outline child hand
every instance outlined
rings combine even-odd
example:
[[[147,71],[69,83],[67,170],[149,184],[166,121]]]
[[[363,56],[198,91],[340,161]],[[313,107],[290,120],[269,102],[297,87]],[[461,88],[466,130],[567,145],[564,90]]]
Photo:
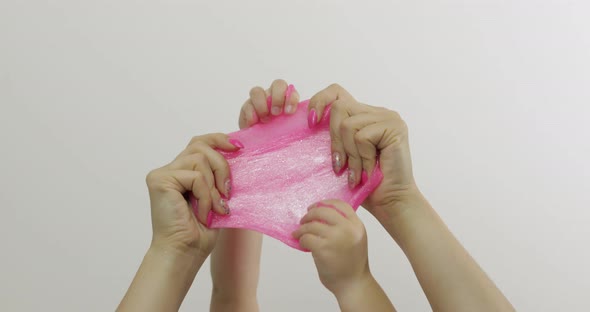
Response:
[[[300,243],[301,247],[311,251],[321,281],[324,286],[338,297],[342,293],[371,277],[368,262],[367,235],[363,224],[349,204],[339,200],[325,200],[310,206],[308,213],[301,220],[301,227],[292,234]]]
[[[208,214],[211,209],[221,214],[230,213],[227,204],[220,194],[224,194],[225,198],[229,197],[231,189],[231,182],[229,178],[229,167],[225,159],[214,148],[232,152],[239,148],[232,144],[224,134],[210,134],[193,138],[188,146],[176,159],[166,166],[151,171],[147,176],[146,180],[150,196],[153,234],[152,243],[153,247],[168,249],[172,248],[175,251],[194,253],[207,257],[214,246],[216,231],[206,228]],[[187,203],[187,195],[190,199]]]
[[[255,87],[250,90],[250,98],[243,104],[240,115],[239,122],[240,129],[248,128],[259,122],[265,123],[270,121],[271,116],[277,116],[283,113],[292,114],[297,110],[297,105],[299,102],[299,95],[292,85],[288,85],[283,79],[276,79],[269,88],[265,90],[261,87]]]

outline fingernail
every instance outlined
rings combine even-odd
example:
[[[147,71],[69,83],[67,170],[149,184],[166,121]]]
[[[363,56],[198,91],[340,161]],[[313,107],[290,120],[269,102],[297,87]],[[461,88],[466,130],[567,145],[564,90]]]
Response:
[[[231,144],[240,149],[244,148],[244,146],[239,140],[235,139],[231,139],[229,140],[230,144]]]
[[[370,175],[368,175],[366,170],[363,170],[362,172],[361,179],[362,183],[364,183],[368,180],[369,176]]]
[[[206,224],[208,228],[210,228],[212,223],[213,215],[213,211],[209,211],[207,218],[207,224]]]
[[[288,104],[289,104],[291,96],[294,90],[294,87],[291,83],[287,88],[285,92],[285,103]]]
[[[231,180],[229,179],[227,179],[224,184],[225,189],[226,193],[226,197],[229,199],[231,197],[231,193],[232,187]]]
[[[285,108],[285,112],[288,114],[290,114],[294,112],[294,106],[292,105],[287,105]]]
[[[317,114],[315,110],[316,109],[311,109],[308,116],[308,124],[309,128],[312,128],[317,122]]]
[[[336,174],[339,174],[342,168],[341,157],[339,152],[334,152],[332,155],[332,161],[333,169]]]
[[[220,199],[220,204],[224,210],[225,214],[230,214],[230,210],[227,203],[225,199]]]
[[[353,170],[349,169],[348,172],[348,185],[350,189],[354,189],[356,183],[355,174]]]
[[[275,107],[272,107],[271,112],[272,115],[277,116],[281,114],[281,108],[277,106],[273,106]]]
[[[259,120],[258,116],[255,110],[254,112],[253,110],[251,118],[253,124],[257,123]]]

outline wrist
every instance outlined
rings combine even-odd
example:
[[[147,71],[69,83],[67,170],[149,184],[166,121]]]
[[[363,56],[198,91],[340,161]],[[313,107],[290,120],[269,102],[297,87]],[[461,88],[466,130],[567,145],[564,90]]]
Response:
[[[333,290],[332,291],[338,302],[342,310],[346,306],[354,305],[363,298],[366,292],[371,290],[376,281],[370,272],[367,273],[352,281]]]
[[[199,251],[198,249],[190,248],[180,248],[176,246],[172,246],[153,241],[146,254],[146,258],[154,259],[159,262],[172,267],[183,267],[189,270],[193,269],[198,270],[205,261],[208,255]]]
[[[346,300],[349,298],[356,296],[356,294],[360,294],[363,290],[375,280],[371,272],[367,272],[357,278],[341,284],[336,287],[329,289],[339,302],[342,300]]]
[[[157,237],[153,236],[150,246],[150,250],[152,250],[162,254],[166,254],[170,256],[174,256],[178,260],[185,258],[187,259],[192,258],[192,260],[198,260],[202,259],[204,261],[210,254],[212,250],[204,250],[196,246],[196,244],[188,244],[181,242],[176,241],[169,239]]]
[[[406,219],[411,216],[410,211],[415,210],[423,209],[430,206],[428,202],[415,184],[403,187],[397,187],[395,194],[391,194],[390,199],[386,200],[369,210],[380,223],[384,225]]]

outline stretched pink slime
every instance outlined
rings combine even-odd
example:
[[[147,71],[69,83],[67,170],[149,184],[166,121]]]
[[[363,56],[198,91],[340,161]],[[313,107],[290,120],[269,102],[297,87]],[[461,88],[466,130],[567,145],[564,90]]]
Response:
[[[369,179],[365,174],[360,184],[353,190],[349,189],[346,175],[336,175],[332,168],[331,146],[329,130],[329,119],[330,109],[328,108],[322,118],[313,127],[309,128],[307,109],[309,101],[299,103],[297,111],[291,115],[274,116],[269,123],[261,124],[230,134],[230,138],[243,143],[243,148],[233,153],[222,153],[229,163],[233,188],[228,204],[231,210],[231,215],[220,215],[212,212],[207,224],[212,228],[236,228],[254,230],[274,238],[296,249],[303,250],[296,239],[290,234],[300,226],[300,220],[307,212],[308,206],[325,199],[340,199],[351,205],[355,210],[373,190],[377,188],[383,177],[378,166]]]

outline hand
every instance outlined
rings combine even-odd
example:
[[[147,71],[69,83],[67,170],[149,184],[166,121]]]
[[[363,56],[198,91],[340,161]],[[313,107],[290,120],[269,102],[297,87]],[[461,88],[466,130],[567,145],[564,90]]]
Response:
[[[293,233],[294,237],[299,240],[301,247],[311,251],[321,281],[324,286],[338,297],[342,293],[371,278],[368,262],[367,235],[363,224],[354,211],[347,203],[337,200],[327,200],[315,204],[310,207],[308,212],[301,220],[301,227]]]
[[[259,122],[265,123],[270,121],[271,117],[280,115],[281,113],[292,114],[297,110],[299,101],[299,95],[292,85],[288,85],[283,79],[274,80],[269,89],[264,90],[262,87],[255,87],[250,90],[250,98],[246,101],[242,107],[239,120],[240,129],[248,128]]]
[[[398,113],[384,108],[375,107],[360,103],[351,96],[347,91],[337,84],[333,84],[312,97],[308,108],[309,114],[310,127],[313,127],[326,111],[327,106],[331,104],[330,123],[330,131],[332,142],[332,159],[334,171],[338,174],[347,167],[349,185],[352,189],[359,184],[363,170],[370,175],[375,168],[377,159],[384,176],[383,182],[368,198],[362,205],[379,219],[396,215],[404,208],[411,206],[404,204],[423,199],[414,181],[408,139],[408,128]]]
[[[231,182],[229,178],[229,168],[226,161],[214,148],[232,152],[239,148],[232,144],[224,134],[211,134],[193,138],[185,150],[173,161],[164,167],[151,171],[146,179],[150,195],[153,233],[152,246],[163,248],[172,248],[178,251],[194,253],[207,257],[213,248],[217,231],[206,228],[208,214],[211,209],[220,214],[226,214],[230,212],[224,197],[229,198],[231,190]],[[186,200],[190,198],[191,206]]]

